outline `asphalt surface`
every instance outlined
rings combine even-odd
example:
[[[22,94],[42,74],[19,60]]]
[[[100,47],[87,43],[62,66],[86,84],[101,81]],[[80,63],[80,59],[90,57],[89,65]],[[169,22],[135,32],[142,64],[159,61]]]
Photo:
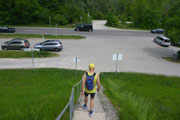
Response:
[[[94,32],[76,32],[71,29],[57,29],[57,33],[63,35],[81,35],[86,36],[86,39],[76,40],[61,40],[64,48],[60,53],[59,51],[60,57],[50,58],[43,58],[35,59],[35,68],[47,67],[51,67],[66,68],[75,69],[75,64],[72,59],[76,56],[80,58],[80,62],[78,64],[78,69],[87,70],[89,62],[95,63],[96,69],[99,72],[104,72],[115,71],[115,61],[112,61],[112,54],[117,53],[123,53],[123,60],[118,62],[118,71],[133,72],[138,72],[158,74],[171,75],[176,76],[180,76],[180,64],[176,63],[169,62],[161,58],[164,57],[172,57],[175,52],[180,49],[171,46],[169,47],[163,47],[153,42],[154,37],[158,34],[152,34],[148,31],[124,30],[110,28],[103,26],[104,21],[93,21],[94,28]],[[13,68],[32,68],[32,59],[28,58],[23,59],[0,59],[0,69]],[[56,34],[56,28],[24,28],[16,28],[16,33],[31,34]],[[28,39],[33,47],[35,43],[43,41],[40,39]],[[0,39],[0,44],[5,41],[10,39]]]

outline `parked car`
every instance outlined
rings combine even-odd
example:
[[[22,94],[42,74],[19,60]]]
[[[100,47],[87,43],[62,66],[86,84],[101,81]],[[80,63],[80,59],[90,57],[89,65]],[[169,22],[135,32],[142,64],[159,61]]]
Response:
[[[171,43],[172,46],[180,46],[180,42],[176,42],[172,40]]]
[[[166,47],[170,46],[171,42],[170,44],[170,39],[166,37],[162,36],[158,36],[154,38],[154,42],[155,42],[161,45],[162,46],[168,46]]]
[[[75,31],[91,31],[92,33],[93,29],[93,25],[91,24],[79,24],[78,26],[77,24],[74,30]]]
[[[0,27],[0,32],[3,33],[14,33],[15,32],[15,28],[4,27]]]
[[[14,39],[13,39],[4,43],[1,44],[1,48],[4,50],[22,50],[24,48],[29,48],[30,46],[30,44],[28,40],[20,38],[16,38]]]
[[[152,29],[151,32],[152,33],[160,34],[164,34],[164,29]]]
[[[34,47],[36,49],[40,49],[40,51],[53,51],[58,52],[62,50],[63,48],[62,44],[60,40],[46,40],[48,41],[43,41],[45,42],[35,44]]]

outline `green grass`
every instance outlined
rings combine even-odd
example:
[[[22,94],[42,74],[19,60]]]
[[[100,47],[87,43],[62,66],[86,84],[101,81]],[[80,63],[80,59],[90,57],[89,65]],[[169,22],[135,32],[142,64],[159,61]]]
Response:
[[[118,23],[120,24],[114,24],[111,26],[107,26],[106,24],[107,27],[111,27],[119,29],[123,29],[134,30],[146,30],[150,31],[150,29],[146,29],[138,28],[134,27],[132,23],[130,24],[124,24]]]
[[[0,58],[32,58],[32,52],[18,51],[0,51]],[[51,57],[55,57],[59,55],[56,53],[44,51],[39,51],[41,52],[33,52],[33,56],[36,58],[40,58]]]
[[[163,59],[167,60],[167,61],[176,63],[180,63],[180,60],[176,60],[171,57],[163,57]]]
[[[42,38],[42,35],[36,34],[0,34],[0,38]],[[84,36],[74,35],[59,35],[58,34],[57,39],[79,39],[86,38]],[[44,35],[44,38],[47,39],[56,39],[56,35]]]
[[[75,80],[75,71],[73,70],[46,68],[47,69],[18,69],[0,70],[0,120],[54,120],[59,114],[65,106],[69,100],[70,95],[72,87],[72,86],[80,80],[81,80],[81,72],[83,71],[78,71],[78,78],[79,79]],[[67,110],[63,120],[67,120],[69,115]]]
[[[118,110],[119,116],[121,120],[180,120],[180,77],[170,77],[158,75],[152,75],[136,73],[118,73],[117,78],[114,77],[114,73],[102,73],[101,76],[102,83],[105,89],[105,93]]]

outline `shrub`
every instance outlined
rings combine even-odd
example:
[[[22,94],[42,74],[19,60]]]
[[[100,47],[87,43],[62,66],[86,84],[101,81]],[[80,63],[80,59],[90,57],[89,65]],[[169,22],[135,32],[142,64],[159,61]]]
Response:
[[[109,26],[113,26],[113,24],[118,24],[119,22],[119,21],[118,17],[113,14],[114,13],[109,13],[107,17],[107,20],[106,25]]]
[[[65,15],[56,14],[54,18],[55,23],[62,25],[68,24],[67,23],[67,21],[65,17],[63,16]]]
[[[106,19],[105,18],[105,16],[102,12],[98,12],[93,14],[93,19],[102,20]]]
[[[127,18],[126,14],[124,14],[120,16],[121,24],[126,24]]]
[[[178,56],[178,60],[180,60],[180,51],[177,52]]]

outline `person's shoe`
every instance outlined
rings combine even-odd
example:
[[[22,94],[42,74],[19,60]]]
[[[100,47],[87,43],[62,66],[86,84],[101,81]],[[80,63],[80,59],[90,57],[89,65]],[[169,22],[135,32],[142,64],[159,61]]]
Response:
[[[89,109],[88,108],[86,104],[85,104],[81,107],[85,110]]]
[[[94,110],[93,110],[89,112],[89,115],[91,118],[94,114]]]

